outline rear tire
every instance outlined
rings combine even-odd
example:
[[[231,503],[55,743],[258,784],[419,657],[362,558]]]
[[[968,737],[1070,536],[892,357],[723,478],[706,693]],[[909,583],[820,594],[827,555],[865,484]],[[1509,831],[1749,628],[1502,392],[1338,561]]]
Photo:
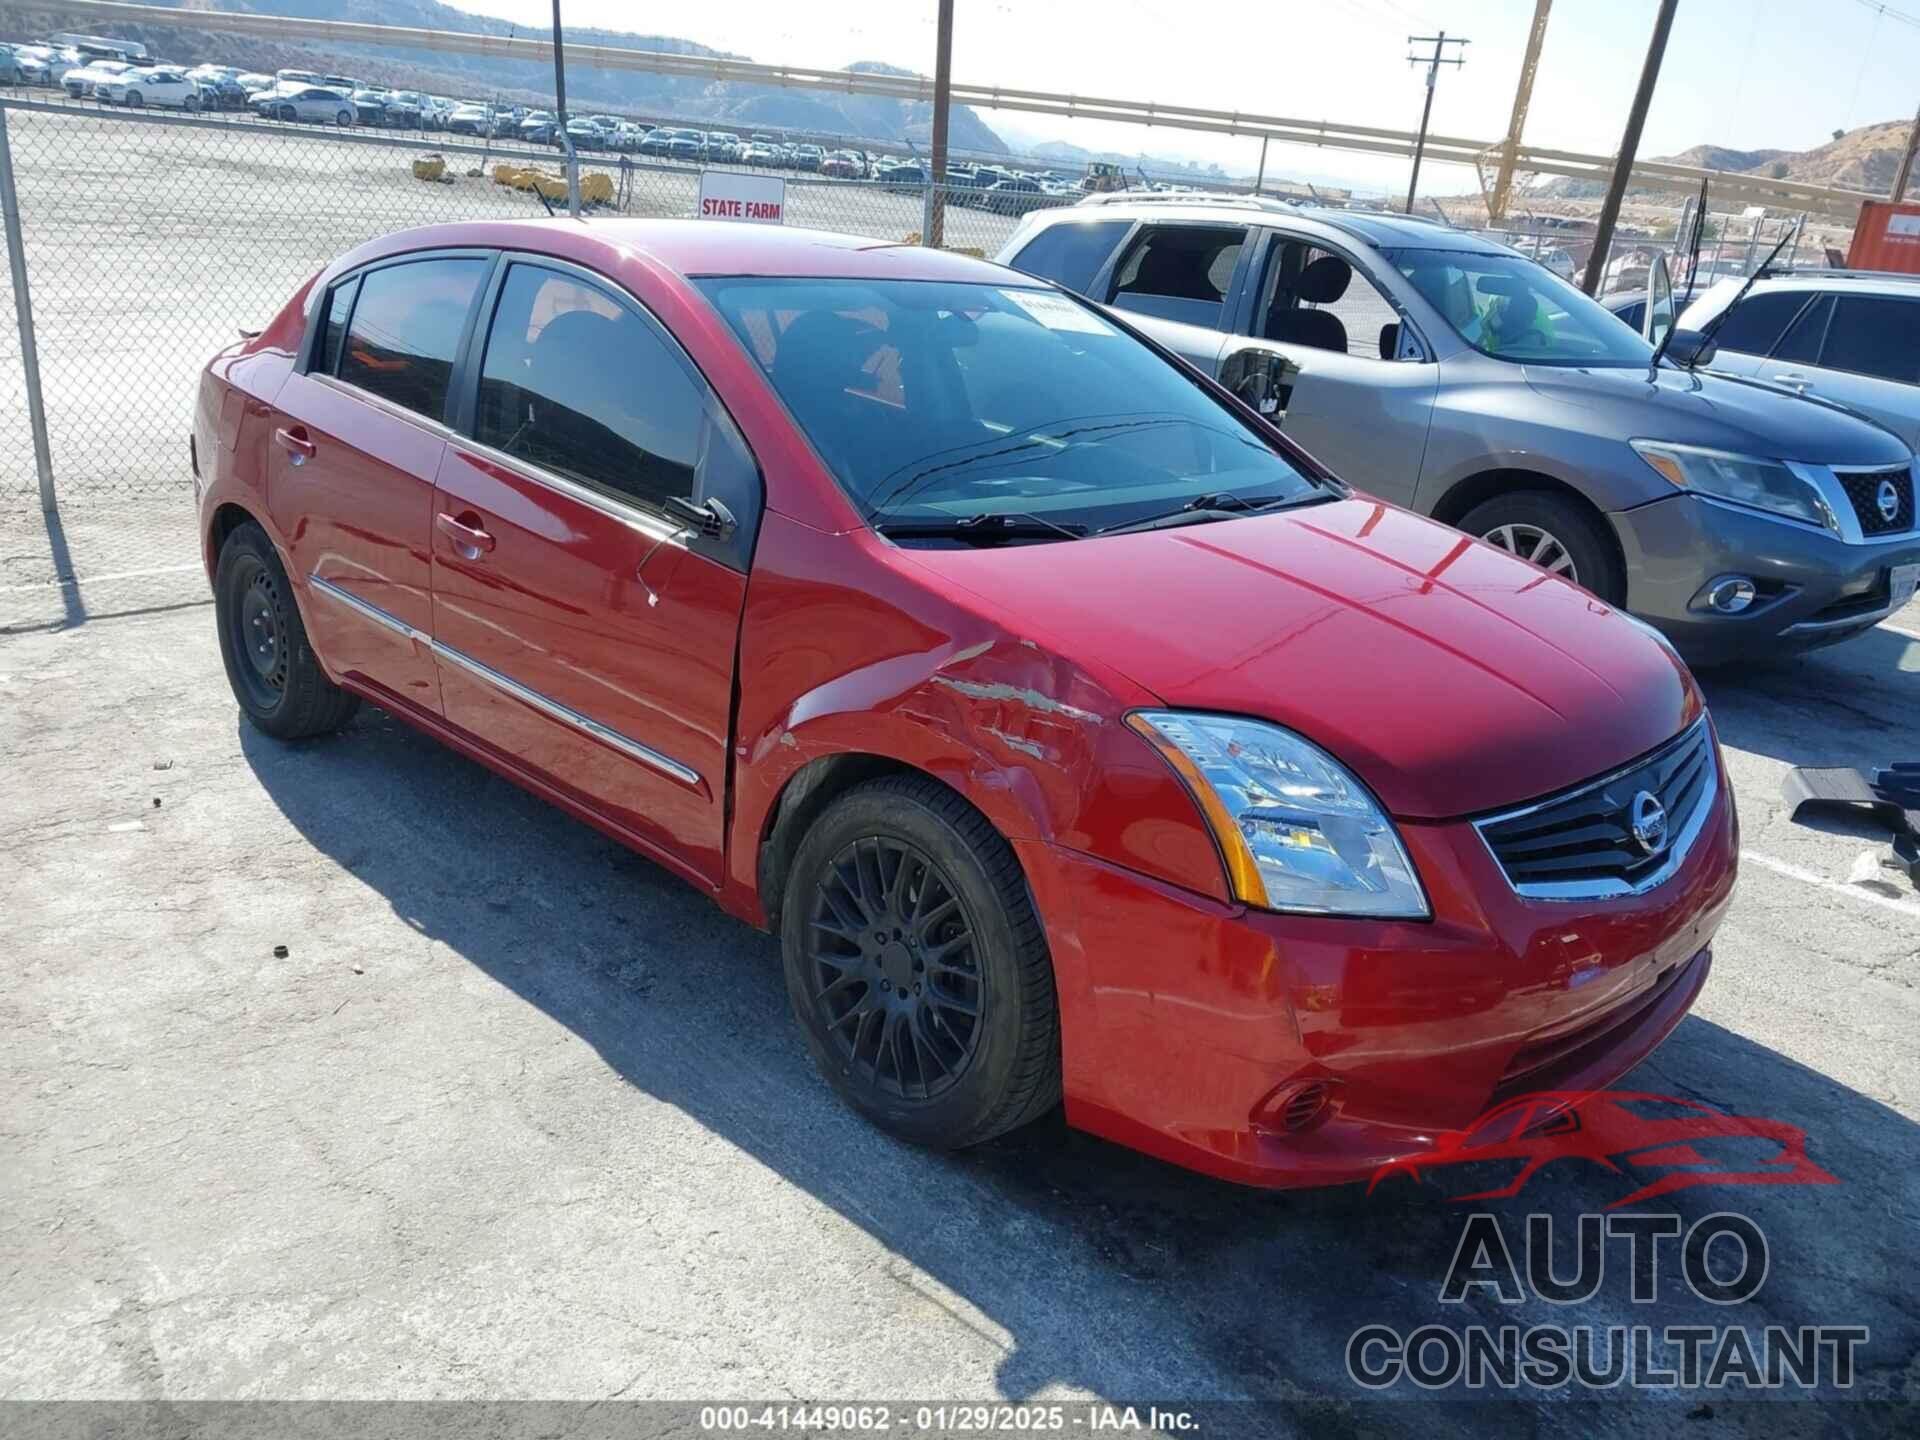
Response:
[[[1522,490],[1498,495],[1476,506],[1458,522],[1458,528],[1576,582],[1611,605],[1624,604],[1626,586],[1621,564],[1601,520],[1584,506],[1546,491]]]
[[[354,117],[351,111],[342,110],[337,113],[336,122],[342,128],[350,127],[354,122]]]
[[[282,105],[277,112],[279,120],[290,123],[298,121],[298,111],[291,105]]]
[[[1026,1124],[1057,1105],[1061,1091],[1059,1026],[1050,954],[1013,850],[982,815],[957,794],[925,776],[889,776],[859,786],[833,801],[812,824],[797,849],[782,903],[781,934],[789,998],[816,1064],[841,1098],[883,1130],[915,1143],[943,1149],[965,1148]]]
[[[131,91],[127,94],[125,103],[130,108],[136,108],[144,105],[144,100],[141,92]]]
[[[257,524],[248,522],[233,530],[221,548],[214,581],[216,621],[223,661],[236,701],[250,722],[265,733],[283,739],[299,739],[335,731],[348,722],[358,707],[358,698],[334,685],[323,673],[312,650],[283,566],[270,540]]]

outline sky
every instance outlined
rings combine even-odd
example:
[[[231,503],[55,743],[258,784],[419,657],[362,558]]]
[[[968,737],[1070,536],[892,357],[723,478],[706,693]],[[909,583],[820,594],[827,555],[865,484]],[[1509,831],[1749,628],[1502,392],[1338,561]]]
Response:
[[[1466,64],[1439,75],[1432,122],[1434,133],[1495,140],[1505,132],[1535,3],[1529,0],[955,0],[954,76],[965,83],[1136,99],[1411,130],[1418,126],[1425,74],[1406,62],[1411,34],[1464,35]],[[1920,0],[1681,0],[1640,153],[1666,155],[1703,141],[1741,148],[1810,149],[1839,129],[1913,115],[1920,98]],[[637,0],[562,0],[565,23],[674,35],[759,60],[838,69],[855,60],[879,60],[932,73],[935,0],[727,0],[722,6],[656,6]],[[1555,0],[1524,138],[1540,146],[1601,153],[1616,149],[1650,36],[1658,0]],[[1081,145],[1216,161],[1236,173],[1253,171],[1260,145],[1254,140],[1007,112],[982,112],[1011,141],[1062,139]],[[1268,172],[1390,191],[1406,182],[1407,161],[1301,147],[1273,148]],[[542,29],[550,27],[551,0],[451,0],[462,8]],[[1470,172],[1442,168],[1422,190],[1472,189]]]

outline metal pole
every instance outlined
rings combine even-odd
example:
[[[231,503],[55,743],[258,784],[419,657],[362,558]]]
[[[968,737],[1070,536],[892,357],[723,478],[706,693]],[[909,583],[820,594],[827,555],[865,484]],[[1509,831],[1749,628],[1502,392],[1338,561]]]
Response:
[[[1509,124],[1493,191],[1489,201],[1489,226],[1503,225],[1510,198],[1516,151],[1521,141],[1549,16],[1552,0],[1536,0],[1535,13],[1527,49],[1524,56]]]
[[[579,175],[577,157],[569,134],[566,128],[568,119],[565,89],[565,70],[561,8],[561,0],[553,0],[553,49],[556,90],[556,112],[564,151],[570,215],[576,219],[580,218],[581,209]]]
[[[1264,177],[1267,159],[1269,138],[1263,136],[1254,192],[1257,197],[1263,193]]]
[[[937,247],[942,245],[944,237],[944,187],[947,175],[953,12],[953,0],[938,0],[935,81],[931,141],[931,170],[923,215],[922,244]]]
[[[1626,188],[1629,180],[1677,6],[1677,0],[1660,0],[1653,33],[1595,234],[1593,252],[1582,277],[1582,287],[1589,296],[1597,294]]]
[[[16,186],[4,107],[0,107],[0,219],[3,223],[20,340],[22,366],[42,509],[50,515],[57,511],[47,427],[42,394]]]
[[[1917,112],[1904,155],[1896,174],[1890,193],[1890,199],[1897,204],[1903,200],[1915,165],[1916,155],[1920,153],[1920,112]]]
[[[1464,58],[1445,59],[1445,47],[1449,44],[1464,47],[1469,41],[1462,38],[1449,40],[1443,30],[1435,36],[1426,37],[1408,36],[1408,43],[1433,43],[1432,56],[1408,55],[1409,63],[1428,63],[1428,72],[1422,118],[1413,153],[1412,171],[1405,210],[1408,215],[1413,213],[1420,169],[1422,162],[1439,66],[1444,63],[1459,66],[1464,64]]]

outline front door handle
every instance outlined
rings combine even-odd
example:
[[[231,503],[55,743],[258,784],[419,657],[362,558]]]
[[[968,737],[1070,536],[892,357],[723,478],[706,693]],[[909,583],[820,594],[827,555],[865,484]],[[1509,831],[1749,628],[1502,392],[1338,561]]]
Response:
[[[1796,373],[1775,374],[1770,377],[1774,382],[1786,385],[1799,391],[1804,391],[1813,387],[1810,377]]]
[[[317,448],[303,426],[276,428],[274,439],[290,453],[292,465],[298,466],[317,454]]]
[[[465,512],[459,518],[443,512],[436,515],[435,527],[452,541],[466,559],[476,559],[480,554],[493,551],[496,543],[494,537],[484,529],[479,516],[471,512]]]

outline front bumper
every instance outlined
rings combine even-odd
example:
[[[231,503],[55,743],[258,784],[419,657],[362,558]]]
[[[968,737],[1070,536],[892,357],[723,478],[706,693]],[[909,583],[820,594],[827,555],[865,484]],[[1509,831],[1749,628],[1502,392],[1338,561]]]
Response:
[[[1401,824],[1435,911],[1431,922],[1411,923],[1279,915],[1219,903],[1040,841],[1017,845],[1052,947],[1061,1019],[1066,1116],[1074,1126],[1227,1180],[1278,1188],[1367,1180],[1384,1164],[1427,1153],[1438,1131],[1466,1128],[1492,1105],[1533,1090],[1603,1088],[1642,1059],[1681,1021],[1710,968],[1709,944],[1732,896],[1738,827],[1724,775],[1708,823],[1674,875],[1643,895],[1581,903],[1518,897],[1469,822]],[[1291,1133],[1275,1122],[1281,1100],[1318,1081],[1332,1101],[1307,1128]]]
[[[1662,630],[1690,662],[1700,664],[1813,648],[1856,636],[1890,614],[1893,597],[1887,587],[1891,567],[1920,562],[1920,532],[1852,545],[1834,535],[1687,494],[1678,494],[1612,516],[1626,559],[1629,609]],[[1762,593],[1754,605],[1738,615],[1715,615],[1697,599],[1704,584],[1723,574],[1752,577]]]

